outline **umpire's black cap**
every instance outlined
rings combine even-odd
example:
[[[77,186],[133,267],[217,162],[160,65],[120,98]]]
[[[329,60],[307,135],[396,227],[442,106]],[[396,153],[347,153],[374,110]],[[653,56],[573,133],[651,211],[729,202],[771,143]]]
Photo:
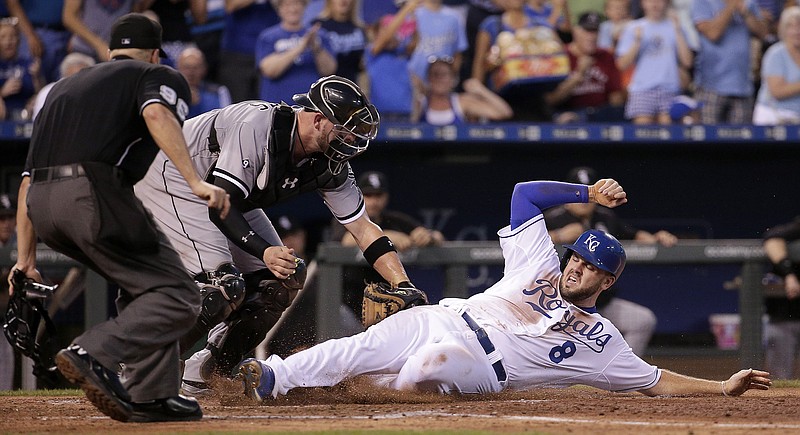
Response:
[[[159,49],[159,53],[162,58],[166,58],[167,56],[161,47],[162,39],[162,26],[145,15],[137,13],[130,13],[119,18],[114,24],[111,31],[109,46],[110,50],[130,48],[149,49]]]
[[[598,179],[597,174],[595,170],[589,167],[582,166],[580,167],[576,167],[570,170],[565,181],[571,183],[590,185],[595,183]]]

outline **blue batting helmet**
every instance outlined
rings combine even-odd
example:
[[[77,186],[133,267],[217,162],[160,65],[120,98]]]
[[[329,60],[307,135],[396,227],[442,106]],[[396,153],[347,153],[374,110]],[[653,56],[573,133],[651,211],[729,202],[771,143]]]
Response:
[[[626,261],[626,254],[620,242],[613,236],[600,230],[590,229],[581,234],[574,244],[570,245],[562,245],[567,249],[562,257],[561,264],[563,270],[573,253],[577,253],[588,262],[600,269],[608,272],[618,278],[624,268]]]

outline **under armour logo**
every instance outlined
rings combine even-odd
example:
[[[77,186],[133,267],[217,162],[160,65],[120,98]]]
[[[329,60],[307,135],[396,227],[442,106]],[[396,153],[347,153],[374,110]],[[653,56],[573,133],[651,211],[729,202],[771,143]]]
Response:
[[[595,252],[595,251],[600,244],[600,241],[596,239],[595,235],[590,234],[584,242],[590,252]]]
[[[241,239],[243,243],[247,243],[250,236],[254,236],[255,234],[252,230],[242,237]]]
[[[286,178],[283,183],[282,188],[285,189],[294,189],[299,179],[296,177],[291,179],[290,178]]]

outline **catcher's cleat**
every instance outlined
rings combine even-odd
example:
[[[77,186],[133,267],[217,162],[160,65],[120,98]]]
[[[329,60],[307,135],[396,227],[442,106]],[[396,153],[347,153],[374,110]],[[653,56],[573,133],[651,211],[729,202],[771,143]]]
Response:
[[[182,394],[186,396],[199,398],[210,396],[213,392],[211,386],[204,382],[192,381],[187,380],[183,379],[180,390]]]
[[[131,397],[122,385],[116,373],[105,368],[82,348],[78,345],[72,345],[58,352],[55,359],[58,368],[69,381],[80,386],[88,398],[101,412],[115,420],[124,422],[129,421],[133,412],[130,402]]]
[[[255,401],[260,402],[267,398],[273,398],[272,392],[275,385],[275,377],[274,372],[271,367],[253,358],[250,358],[243,361],[240,366],[239,371],[245,395]]]

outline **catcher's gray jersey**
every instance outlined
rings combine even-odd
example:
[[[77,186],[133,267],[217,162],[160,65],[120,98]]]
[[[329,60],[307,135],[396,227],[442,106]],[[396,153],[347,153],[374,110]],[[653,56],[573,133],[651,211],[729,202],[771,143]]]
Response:
[[[290,197],[313,190],[318,191],[332,213],[343,225],[351,222],[364,214],[363,197],[355,182],[350,168],[335,176],[328,171],[326,157],[308,158],[296,165],[292,161],[291,156],[297,119],[288,107],[261,101],[246,101],[206,113],[186,121],[183,131],[195,167],[202,177],[214,176],[223,178],[240,190],[250,207],[243,213],[253,230],[272,245],[281,245],[280,239],[262,209]],[[195,195],[162,151],[156,158],[144,179],[136,185],[136,193],[151,212],[180,254],[188,271],[192,274],[215,269],[221,262],[232,261],[243,273],[265,268],[262,260],[246,253],[231,243],[210,220],[206,203]],[[217,144],[209,140],[213,125]]]

